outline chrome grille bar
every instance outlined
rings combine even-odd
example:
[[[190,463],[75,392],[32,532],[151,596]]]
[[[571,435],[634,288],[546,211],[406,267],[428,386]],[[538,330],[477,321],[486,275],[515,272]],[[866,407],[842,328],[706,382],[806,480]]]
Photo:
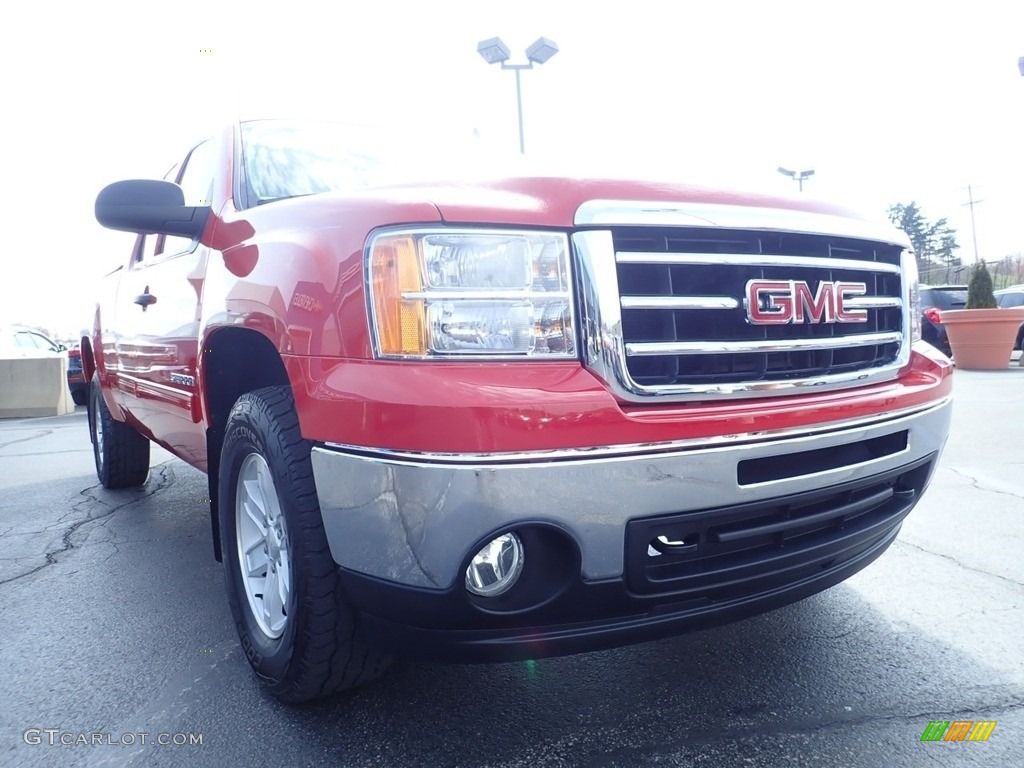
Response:
[[[897,297],[854,297],[846,299],[845,306],[849,309],[873,309],[896,308],[902,308],[903,302],[901,298]]]
[[[762,340],[731,342],[725,341],[631,343],[626,343],[625,348],[628,356],[695,355],[695,354],[784,352],[829,350],[894,343],[899,343],[903,336],[898,333],[879,333],[840,337],[813,339],[796,339],[781,341],[766,341]]]
[[[667,296],[621,296],[621,306],[625,309],[636,309],[701,310],[737,309],[740,305],[739,300],[729,297]]]
[[[900,270],[899,266],[880,262],[850,259],[825,258],[756,254],[712,254],[616,252],[616,262],[622,264],[704,265],[787,267],[866,271],[899,274]]]

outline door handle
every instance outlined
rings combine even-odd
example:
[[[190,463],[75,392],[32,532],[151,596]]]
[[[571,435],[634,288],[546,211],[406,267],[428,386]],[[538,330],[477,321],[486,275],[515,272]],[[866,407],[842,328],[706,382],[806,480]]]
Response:
[[[149,286],[146,286],[143,293],[135,297],[133,301],[142,307],[144,312],[148,306],[157,302],[157,297],[149,293]]]

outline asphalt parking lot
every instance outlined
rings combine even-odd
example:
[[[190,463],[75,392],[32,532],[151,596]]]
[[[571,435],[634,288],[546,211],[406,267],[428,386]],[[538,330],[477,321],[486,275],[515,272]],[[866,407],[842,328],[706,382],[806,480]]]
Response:
[[[593,766],[759,766],[1024,765],[1024,367],[995,372],[957,372],[953,432],[931,488],[885,556],[842,585],[766,616],[669,640],[581,656],[502,666],[399,664],[374,685],[328,701],[289,709],[265,694],[249,670],[231,625],[220,565],[211,556],[204,475],[157,449],[147,487],[137,491],[104,491],[95,481],[83,407],[67,417],[0,421],[0,715],[0,766],[82,765]],[[995,721],[987,742],[922,742],[930,721]]]

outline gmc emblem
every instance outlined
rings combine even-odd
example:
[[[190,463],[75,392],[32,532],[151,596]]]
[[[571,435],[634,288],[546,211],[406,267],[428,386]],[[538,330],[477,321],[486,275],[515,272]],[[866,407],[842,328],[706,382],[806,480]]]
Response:
[[[810,323],[861,323],[867,321],[867,311],[863,309],[846,309],[845,304],[850,297],[863,295],[868,291],[864,282],[820,281],[814,294],[806,281],[753,279],[747,282],[745,290],[747,317],[750,323],[760,325]]]

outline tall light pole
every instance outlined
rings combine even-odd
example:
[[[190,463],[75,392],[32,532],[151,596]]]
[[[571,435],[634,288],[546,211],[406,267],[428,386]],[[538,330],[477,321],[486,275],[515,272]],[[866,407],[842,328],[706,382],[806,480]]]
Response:
[[[510,53],[509,49],[500,38],[496,37],[479,42],[477,50],[483,59],[490,64],[501,63],[501,68],[515,71],[519,137],[520,152],[525,155],[523,119],[520,73],[523,70],[532,69],[535,64],[543,64],[558,52],[558,46],[551,40],[541,37],[526,49],[527,64],[509,64]]]
[[[984,201],[973,199],[973,193],[972,186],[968,185],[967,190],[969,194],[969,201],[963,205],[970,205],[970,211],[972,230],[972,234],[975,262],[976,264],[979,260],[976,233],[975,215],[974,206]]]
[[[777,170],[782,174],[790,177],[797,181],[801,192],[803,188],[803,181],[816,173],[813,169],[803,170],[798,172],[790,170],[780,166]]]

